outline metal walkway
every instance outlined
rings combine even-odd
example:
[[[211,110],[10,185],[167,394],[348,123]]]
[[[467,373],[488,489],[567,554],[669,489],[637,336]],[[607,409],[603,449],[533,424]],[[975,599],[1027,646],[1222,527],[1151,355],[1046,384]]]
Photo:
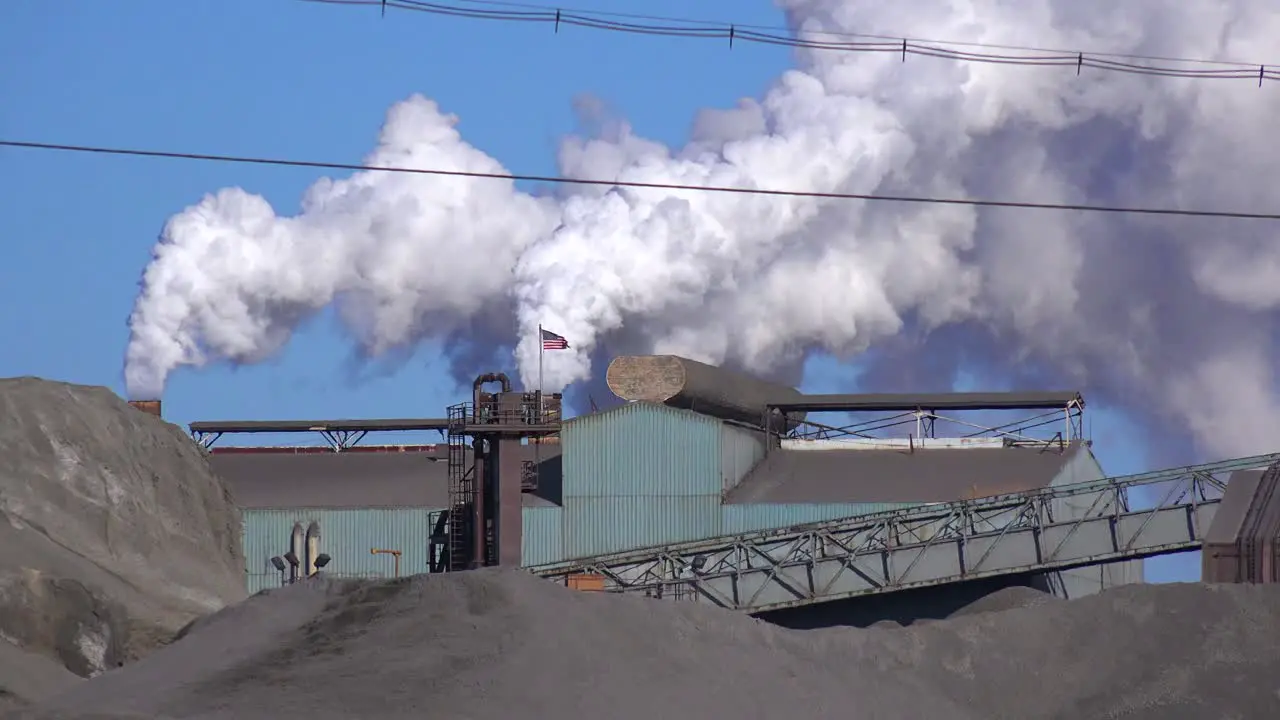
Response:
[[[1018,494],[928,505],[917,508],[681,544],[528,568],[536,574],[567,584],[579,573],[596,573],[605,576],[605,590],[703,602],[752,613],[993,576],[1059,570],[1199,549],[1227,486],[1222,476],[1233,471],[1266,467],[1280,461],[1278,453],[1088,482]],[[1130,509],[1128,491],[1144,486],[1162,497],[1152,508]]]

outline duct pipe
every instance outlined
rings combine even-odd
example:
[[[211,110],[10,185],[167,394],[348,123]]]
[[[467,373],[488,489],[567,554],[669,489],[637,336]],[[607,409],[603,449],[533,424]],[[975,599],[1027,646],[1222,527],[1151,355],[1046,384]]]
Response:
[[[303,564],[305,577],[310,577],[316,573],[316,560],[320,553],[320,546],[321,536],[319,522],[312,521],[308,527],[305,534],[305,559]]]
[[[371,555],[386,554],[392,555],[394,559],[394,577],[399,578],[400,576],[400,559],[403,551],[389,549],[371,548]]]
[[[511,391],[511,383],[507,375],[503,373],[490,373],[480,375],[476,378],[473,384],[473,392],[478,393],[480,389],[484,384],[492,382],[497,382],[501,384],[502,392],[506,393]]]
[[[303,528],[300,523],[295,523],[291,532],[290,541],[290,554],[293,558],[290,562],[290,583],[298,581],[299,567],[297,560],[305,555],[305,536]]]

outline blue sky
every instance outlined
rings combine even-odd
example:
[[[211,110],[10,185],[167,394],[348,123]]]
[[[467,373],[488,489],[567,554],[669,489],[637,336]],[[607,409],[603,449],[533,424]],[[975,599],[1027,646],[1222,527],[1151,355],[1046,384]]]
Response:
[[[758,45],[733,49],[714,42],[605,33],[584,29],[496,23],[393,11],[383,20],[374,8],[322,5],[286,0],[4,0],[0,10],[0,135],[6,139],[355,162],[371,149],[386,108],[413,93],[426,94],[460,117],[463,136],[516,172],[553,174],[557,139],[577,130],[574,99],[590,93],[631,123],[640,134],[670,143],[682,143],[696,110],[757,94],[790,63],[786,50]],[[33,375],[123,390],[121,364],[127,336],[125,324],[151,247],[165,220],[210,191],[235,184],[265,196],[282,212],[295,211],[302,192],[319,174],[308,170],[69,154],[0,149],[0,235],[6,251],[0,266],[0,336],[8,340],[0,357],[0,376]],[[261,366],[178,371],[165,392],[166,417],[175,422],[221,418],[384,417],[436,416],[459,396],[430,347],[393,375],[351,381],[345,370],[349,350],[330,322],[322,317],[299,334],[281,357]],[[674,0],[579,0],[579,8],[781,26],[783,17],[766,1],[705,0],[696,6]],[[1100,459],[1115,474],[1147,469],[1122,417],[1093,409],[1091,427]],[[849,371],[819,360],[807,381],[813,390],[848,390]],[[1193,564],[1182,558],[1151,563],[1152,579],[1193,579]]]

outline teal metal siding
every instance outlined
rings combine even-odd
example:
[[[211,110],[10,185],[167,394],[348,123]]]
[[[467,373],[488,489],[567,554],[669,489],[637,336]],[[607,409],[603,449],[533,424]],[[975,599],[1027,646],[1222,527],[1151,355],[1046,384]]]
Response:
[[[917,503],[841,503],[837,504],[756,504],[726,505],[722,507],[722,528],[725,535],[733,535],[762,530],[786,528],[798,525],[859,516],[913,507]]]
[[[562,532],[564,511],[562,507],[527,507],[523,509],[522,565],[527,566],[558,562],[564,559],[563,536]]]
[[[648,403],[632,403],[607,412],[589,415],[567,422],[562,429],[563,494],[565,498],[645,496],[721,496],[723,481],[721,474],[721,421],[686,411]]]
[[[721,423],[721,460],[722,492],[727,493],[738,485],[745,476],[764,458],[765,448],[765,441],[762,433],[753,432],[727,423]]]
[[[320,552],[329,554],[332,559],[324,573],[343,577],[391,577],[394,573],[394,557],[387,555],[374,555],[369,552],[373,548],[401,550],[400,575],[420,574],[429,571],[428,542],[431,530],[429,519],[433,508],[395,508],[391,509],[243,509],[243,545],[246,559],[247,589],[251,594],[265,588],[280,586],[279,575],[270,564],[270,558],[288,552],[290,534],[295,523],[301,523],[304,528],[314,521],[320,524],[321,538]]]
[[[586,557],[719,536],[721,532],[720,497],[716,495],[690,496],[573,497],[565,499],[564,514],[565,559]]]

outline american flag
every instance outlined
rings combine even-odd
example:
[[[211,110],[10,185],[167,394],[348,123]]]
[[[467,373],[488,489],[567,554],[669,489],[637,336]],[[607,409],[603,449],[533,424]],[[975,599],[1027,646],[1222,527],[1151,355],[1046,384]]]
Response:
[[[566,350],[570,347],[568,341],[562,336],[544,329],[541,332],[542,350]]]

